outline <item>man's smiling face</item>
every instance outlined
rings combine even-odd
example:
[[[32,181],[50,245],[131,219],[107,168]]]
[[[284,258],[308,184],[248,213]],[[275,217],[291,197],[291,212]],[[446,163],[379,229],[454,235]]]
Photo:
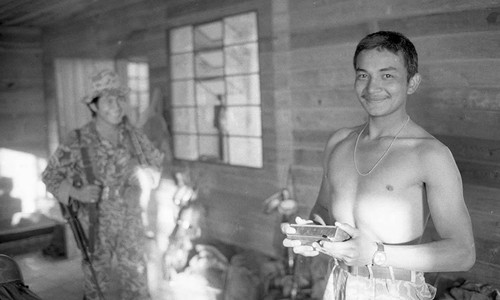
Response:
[[[412,93],[417,89],[412,87],[412,79],[407,80],[407,70],[401,53],[395,54],[385,49],[372,49],[362,51],[357,58],[356,69],[355,88],[359,101],[367,112],[372,116],[381,116],[388,115],[405,107],[407,95]]]

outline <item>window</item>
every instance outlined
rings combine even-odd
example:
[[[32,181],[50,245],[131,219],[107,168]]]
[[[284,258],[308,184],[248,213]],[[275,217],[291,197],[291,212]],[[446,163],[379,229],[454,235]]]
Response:
[[[147,63],[139,62],[130,62],[130,61],[126,63],[127,69],[127,82],[130,89],[129,98],[129,103],[131,107],[134,116],[130,116],[133,122],[140,122],[144,117],[145,112],[149,105],[149,72]]]
[[[234,165],[260,168],[263,164],[262,160],[262,130],[257,25],[257,16],[255,12],[232,16],[200,25],[179,27],[170,30],[170,77],[172,128],[175,157],[179,159],[210,161]]]

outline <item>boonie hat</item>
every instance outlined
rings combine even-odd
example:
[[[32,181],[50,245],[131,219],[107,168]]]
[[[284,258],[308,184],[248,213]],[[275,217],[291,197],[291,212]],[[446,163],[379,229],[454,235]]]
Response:
[[[124,96],[131,92],[129,88],[121,85],[120,80],[117,74],[113,71],[106,69],[101,71],[100,71],[91,77],[91,84],[92,92],[88,95],[83,98],[82,102],[86,104],[90,103],[95,97],[107,94]]]

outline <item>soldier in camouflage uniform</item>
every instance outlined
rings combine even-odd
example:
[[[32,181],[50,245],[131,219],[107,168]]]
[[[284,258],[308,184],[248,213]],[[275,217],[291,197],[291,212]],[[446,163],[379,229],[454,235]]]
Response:
[[[151,143],[144,134],[132,126],[124,116],[125,99],[128,90],[120,85],[118,77],[114,72],[105,70],[92,77],[93,93],[84,100],[92,112],[92,120],[81,128],[71,132],[65,141],[61,143],[50,159],[47,167],[42,174],[43,180],[48,190],[63,204],[76,200],[80,207],[78,217],[87,231],[89,227],[89,204],[97,202],[99,208],[97,213],[98,223],[94,241],[95,251],[90,258],[97,275],[97,280],[106,300],[113,299],[114,294],[120,299],[131,299],[135,300],[150,299],[147,282],[145,234],[141,216],[140,196],[146,185],[149,189],[158,183],[163,156]],[[85,280],[85,300],[100,299],[88,265],[82,263]],[[82,147],[86,147],[96,182],[91,182],[87,179],[82,158]],[[75,186],[75,182],[80,182],[80,186]],[[112,291],[113,287],[118,287],[116,291]]]

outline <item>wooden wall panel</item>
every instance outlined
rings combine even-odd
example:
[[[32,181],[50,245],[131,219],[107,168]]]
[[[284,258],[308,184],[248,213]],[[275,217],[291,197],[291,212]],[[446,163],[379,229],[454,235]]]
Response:
[[[308,167],[294,166],[293,171],[293,176],[295,180],[301,184],[309,185],[313,186],[317,185],[319,188],[319,183],[321,183],[322,176],[323,172],[321,165],[313,167]]]
[[[466,201],[466,204],[470,210],[480,211],[496,216],[500,219],[500,208],[498,204],[500,200],[500,191],[498,188],[494,188],[465,183],[464,188],[464,197]]]
[[[11,146],[22,147],[24,143],[31,145],[38,143],[41,141],[44,142],[46,130],[46,120],[42,110],[42,113],[39,112],[35,113],[11,114],[7,114],[3,112],[0,115],[0,128],[3,128],[0,140],[2,147],[8,148]],[[39,151],[45,143],[43,143],[35,150]]]
[[[42,75],[41,60],[41,51],[10,51],[6,52],[2,51],[0,53],[0,71],[2,74],[3,80],[7,79],[20,79],[37,80],[41,82]]]
[[[324,88],[333,86],[346,86],[352,84],[353,76],[347,76],[353,74],[352,70],[352,66],[343,66],[338,66],[326,67],[319,69],[311,69],[296,71],[291,74],[290,83],[290,89],[316,88]]]
[[[487,264],[500,265],[500,241],[496,239],[484,239],[479,236],[475,238],[476,250],[476,257],[477,261]]]
[[[1,76],[0,83],[0,132],[0,143],[1,147],[34,154],[40,157],[47,157],[47,130],[46,109],[43,88],[42,55],[41,40],[41,31],[37,29],[30,29],[3,27],[0,31],[0,72]]]
[[[488,87],[498,87],[498,80],[500,79],[500,75],[497,71],[500,66],[499,60],[489,59],[481,59],[479,58],[475,60],[463,60],[434,62],[428,64],[424,62],[420,66],[419,71],[422,75],[424,79],[424,88],[447,87],[461,87],[465,86]]]
[[[305,207],[299,215],[305,217],[309,216],[309,214],[316,200],[319,191],[319,187],[317,183],[311,184],[309,185],[301,182],[294,185],[295,189],[296,198],[298,199],[301,206]]]
[[[301,20],[301,22],[292,22],[291,27],[292,31],[298,31],[311,30],[322,28],[334,27],[362,22],[372,22],[397,17],[401,18],[403,17],[407,18],[416,16],[451,13],[470,10],[485,9],[500,5],[500,1],[477,2],[473,2],[465,0],[455,1],[444,0],[434,1],[409,1],[387,0],[374,2],[369,0],[341,1],[329,0],[322,0],[320,1],[291,1],[291,16],[292,20]]]
[[[277,255],[281,249],[277,243],[276,238],[281,236],[279,229],[279,225],[281,221],[279,214],[265,214],[261,205],[261,199],[254,199],[260,201],[258,202],[251,199],[242,199],[240,193],[229,193],[212,190],[208,199],[203,203],[207,208],[207,222],[206,235],[212,237],[227,243],[239,246],[243,248],[258,250],[266,254],[273,256]]]
[[[331,130],[320,130],[310,131],[298,129],[293,131],[294,141],[294,146],[301,148],[305,147],[323,150],[329,137],[331,136],[332,132]]]
[[[418,105],[417,101],[409,107],[409,111],[412,118],[424,126],[424,128],[434,134],[447,135],[455,135],[475,138],[500,140],[500,132],[494,129],[500,121],[500,114],[495,111],[465,111],[464,109],[456,108],[438,109],[434,108],[434,112],[430,113],[420,107],[416,108],[412,105]]]
[[[293,108],[307,107],[312,108],[361,108],[360,104],[354,92],[351,87],[342,89],[334,89],[330,88],[322,89],[312,89],[306,90],[304,89],[295,91],[291,96],[291,104]]]
[[[27,114],[36,114],[45,111],[45,105],[43,95],[43,89],[40,87],[33,87],[29,88],[28,87],[20,89],[16,88],[6,89],[0,92],[0,114],[5,115],[9,115],[14,117],[18,115]]]
[[[363,23],[358,24],[335,27],[321,28],[306,31],[294,32],[291,33],[291,49],[308,48],[318,46],[335,44],[339,45],[357,42],[358,39],[369,33],[369,24]]]
[[[354,75],[352,60],[354,51],[356,44],[353,42],[347,43],[327,45],[302,49],[301,48],[295,49],[291,52],[290,68],[294,70],[313,70],[327,68],[334,66],[340,66],[344,69],[349,69],[345,76]],[[352,77],[348,85],[352,87]]]
[[[312,167],[317,167],[321,168],[322,167],[323,155],[323,150],[311,149],[296,149],[294,152],[294,164],[299,166]]]
[[[419,55],[420,62],[423,64],[433,64],[445,61],[452,61],[461,60],[470,63],[465,60],[473,60],[472,63],[476,63],[477,60],[484,61],[490,59],[496,59],[500,58],[500,53],[490,50],[500,46],[500,38],[497,32],[491,31],[479,32],[448,34],[443,34],[435,36],[430,36],[415,38],[413,39]]]
[[[492,87],[494,88],[484,87],[457,86],[457,87],[424,88],[417,92],[417,96],[415,100],[410,100],[410,102],[417,102],[418,105],[429,106],[445,109],[448,107],[467,110],[483,110],[500,111],[500,88]],[[432,111],[427,112],[432,114]]]
[[[468,9],[452,11],[450,10],[444,10],[436,13],[411,16],[405,16],[402,18],[397,17],[378,21],[379,26],[381,30],[392,30],[396,29],[412,37],[419,36],[437,36],[446,34],[459,33],[484,32],[489,31],[494,32],[499,30],[500,22],[498,15],[500,7],[498,2],[493,2],[491,6],[485,7],[472,7]]]
[[[294,127],[300,130],[316,130],[329,129],[333,131],[342,127],[356,126],[364,122],[365,118],[362,114],[362,107],[357,108],[329,108],[307,109],[294,110],[293,122]],[[323,142],[326,144],[326,140]]]

